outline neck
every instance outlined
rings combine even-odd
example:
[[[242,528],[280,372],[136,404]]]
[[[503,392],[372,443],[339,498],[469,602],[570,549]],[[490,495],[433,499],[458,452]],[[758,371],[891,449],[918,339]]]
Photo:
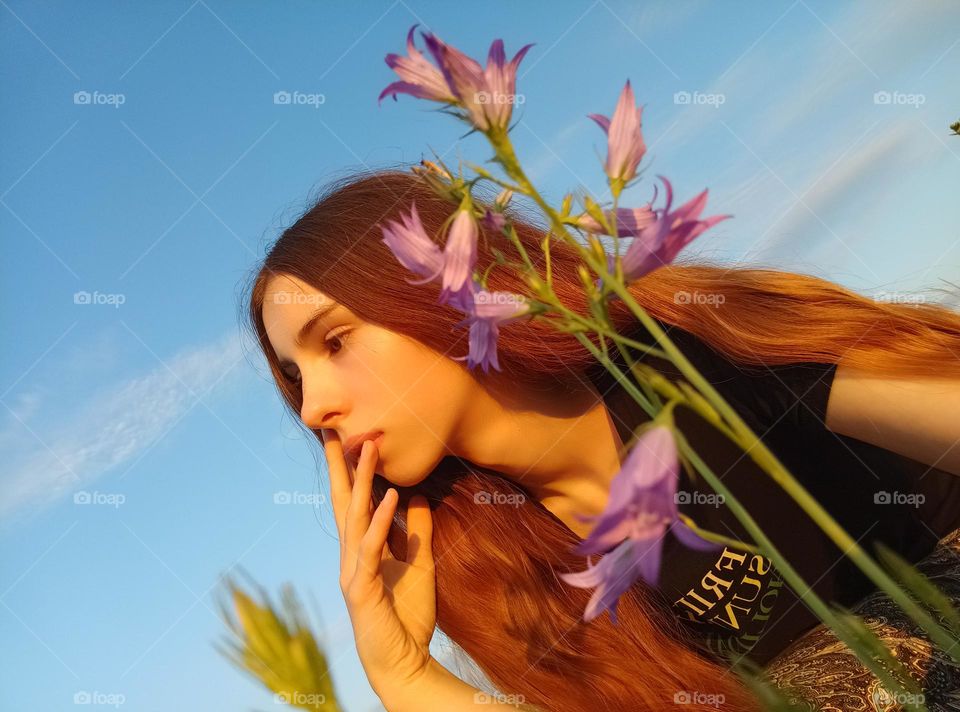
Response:
[[[498,397],[496,391],[481,389],[478,403],[470,411],[458,430],[452,450],[460,457],[480,466],[498,471],[522,485],[579,536],[585,537],[592,525],[580,522],[573,515],[597,516],[606,507],[611,482],[621,465],[619,452],[623,444],[604,402],[592,383],[587,382],[575,393],[522,391],[514,383],[508,397]]]

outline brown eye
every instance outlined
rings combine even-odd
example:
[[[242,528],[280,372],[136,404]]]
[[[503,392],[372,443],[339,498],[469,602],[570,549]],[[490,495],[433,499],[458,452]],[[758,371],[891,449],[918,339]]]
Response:
[[[327,337],[324,342],[331,354],[337,354],[342,350],[346,341],[348,330],[344,330]]]

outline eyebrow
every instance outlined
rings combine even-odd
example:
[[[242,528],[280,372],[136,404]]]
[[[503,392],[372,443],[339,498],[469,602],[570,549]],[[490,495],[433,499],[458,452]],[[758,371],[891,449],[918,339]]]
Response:
[[[295,339],[295,342],[298,347],[302,348],[306,339],[307,339],[315,326],[333,311],[343,307],[339,304],[333,303],[318,308],[308,319],[299,330]],[[287,358],[280,361],[280,366],[284,368],[296,364]]]
[[[341,307],[341,305],[335,303],[325,305],[317,309],[304,324],[299,330],[295,340],[296,346],[303,348],[305,340],[309,337],[310,333],[316,324],[324,318],[331,312]]]

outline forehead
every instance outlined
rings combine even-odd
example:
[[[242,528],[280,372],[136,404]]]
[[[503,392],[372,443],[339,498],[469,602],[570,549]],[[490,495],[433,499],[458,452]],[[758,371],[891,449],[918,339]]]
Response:
[[[295,339],[299,328],[319,311],[324,311],[340,306],[337,302],[328,295],[295,277],[286,275],[277,275],[270,278],[265,288],[262,309],[262,314],[267,335],[277,352],[281,354],[289,354],[295,351]]]
[[[331,297],[295,276],[280,274],[269,277],[264,292],[263,307],[265,311],[275,305],[286,306],[304,306],[308,309],[312,309],[332,303],[337,303]]]

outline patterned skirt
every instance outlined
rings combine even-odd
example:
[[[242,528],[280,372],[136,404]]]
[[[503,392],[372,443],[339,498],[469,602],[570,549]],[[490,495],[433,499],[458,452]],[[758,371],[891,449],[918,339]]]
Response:
[[[819,625],[770,660],[765,669],[770,680],[794,700],[811,703],[814,709],[829,712],[887,712],[903,709],[903,702],[880,686],[878,679],[825,625]],[[851,608],[905,666],[922,691],[922,701],[931,712],[960,712],[960,666],[931,642],[886,594],[876,590]],[[915,565],[960,608],[960,528],[941,539],[930,554]]]

